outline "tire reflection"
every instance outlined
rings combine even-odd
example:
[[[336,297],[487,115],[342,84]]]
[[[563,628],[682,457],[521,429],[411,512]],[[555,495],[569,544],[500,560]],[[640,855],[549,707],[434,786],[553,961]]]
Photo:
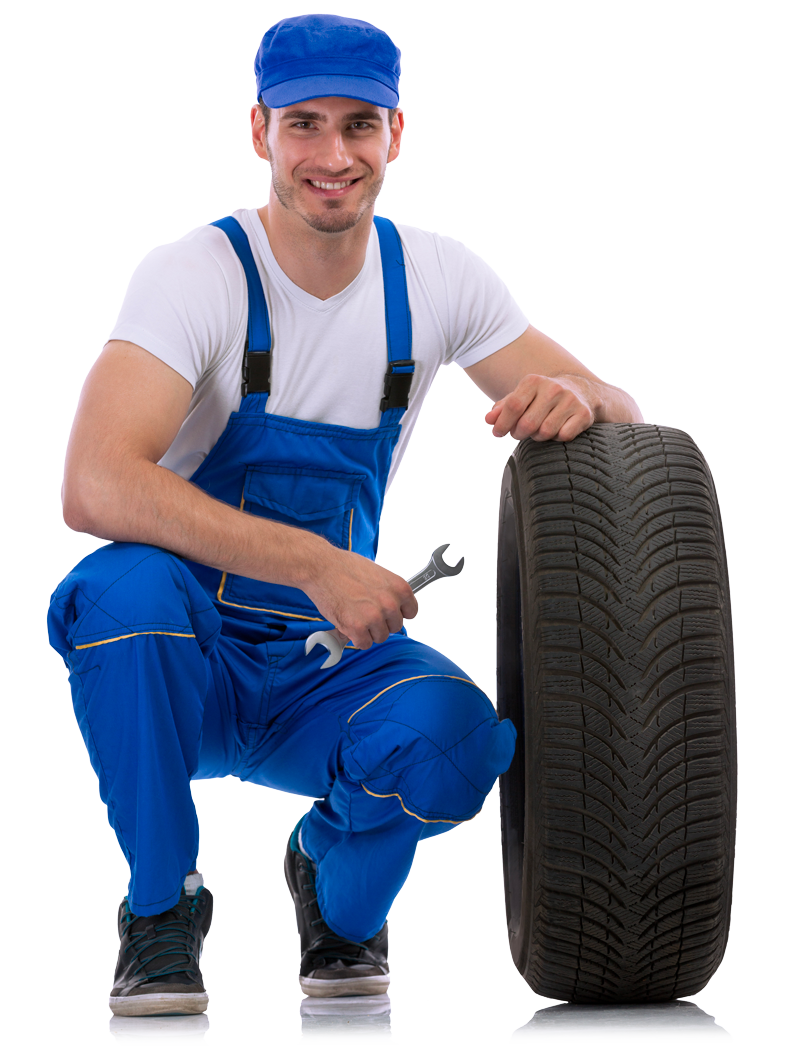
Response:
[[[564,1003],[539,1010],[527,1024],[516,1030],[515,1036],[530,1030],[573,1030],[618,1031],[649,1030],[661,1032],[666,1030],[701,1029],[727,1035],[724,1029],[716,1023],[714,1017],[706,1013],[694,1003],[682,1000],[665,1003],[599,1006]]]

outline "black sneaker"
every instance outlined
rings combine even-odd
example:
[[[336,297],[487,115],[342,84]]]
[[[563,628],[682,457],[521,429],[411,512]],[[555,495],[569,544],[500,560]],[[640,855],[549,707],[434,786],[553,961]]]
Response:
[[[312,862],[300,849],[298,839],[299,823],[289,839],[284,867],[286,879],[294,901],[301,944],[300,986],[305,995],[317,997],[368,995],[380,995],[387,991],[390,981],[388,962],[388,923],[370,940],[359,943],[338,936],[327,926],[319,910],[315,887],[315,868]]]
[[[147,1016],[167,1014],[201,1014],[207,1008],[208,1000],[198,963],[211,922],[213,899],[209,891],[203,886],[189,896],[183,889],[178,904],[156,916],[137,916],[131,913],[127,898],[120,905],[118,923],[121,946],[109,1005],[115,1015],[128,1016]]]

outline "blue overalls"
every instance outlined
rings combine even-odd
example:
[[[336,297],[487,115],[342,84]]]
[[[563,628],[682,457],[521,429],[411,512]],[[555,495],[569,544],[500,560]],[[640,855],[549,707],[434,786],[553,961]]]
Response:
[[[82,560],[53,593],[49,617],[50,639],[69,667],[74,707],[112,824],[131,868],[129,899],[133,913],[154,916],[177,902],[185,874],[196,867],[198,827],[189,781],[232,774],[262,785],[317,798],[300,829],[304,849],[316,863],[319,906],[328,925],[341,936],[361,942],[378,932],[411,866],[417,842],[476,815],[495,780],[511,763],[516,733],[509,721],[499,722],[488,699],[463,671],[437,652],[401,632],[363,652],[349,646],[338,665],[321,671],[318,653],[305,657],[304,642],[311,631],[332,628],[301,590],[220,572],[149,545],[113,542]],[[361,430],[267,414],[271,342],[266,301],[247,236],[230,216],[216,223],[228,236],[246,272],[249,315],[240,407],[191,480],[216,498],[246,511],[321,534],[334,545],[374,559],[386,482],[414,371],[402,244],[392,223],[376,218],[383,271],[389,363],[378,428]]]

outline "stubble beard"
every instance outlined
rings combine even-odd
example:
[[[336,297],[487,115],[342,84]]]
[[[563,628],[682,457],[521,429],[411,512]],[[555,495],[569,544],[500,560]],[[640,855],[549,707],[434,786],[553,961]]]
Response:
[[[275,173],[275,166],[273,166],[272,185],[276,196],[281,205],[289,211],[293,211],[310,227],[316,231],[324,233],[341,233],[355,227],[366,212],[374,205],[383,183],[383,176],[373,182],[355,208],[348,209],[342,199],[325,201],[325,210],[322,214],[308,213],[299,206],[297,190],[295,186],[280,179]]]

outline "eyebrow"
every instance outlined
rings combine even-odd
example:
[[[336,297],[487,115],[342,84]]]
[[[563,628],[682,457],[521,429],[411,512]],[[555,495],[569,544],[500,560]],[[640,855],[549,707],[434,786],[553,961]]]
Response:
[[[367,110],[350,113],[344,116],[346,121],[367,120],[375,120],[382,121],[383,117],[380,113],[374,110]]]
[[[318,112],[295,109],[285,113],[281,119],[284,121],[295,121],[299,120],[308,121],[316,121],[322,123],[327,123],[327,116]],[[370,120],[381,121],[383,116],[377,111],[371,110],[353,112],[343,116],[346,122]]]

